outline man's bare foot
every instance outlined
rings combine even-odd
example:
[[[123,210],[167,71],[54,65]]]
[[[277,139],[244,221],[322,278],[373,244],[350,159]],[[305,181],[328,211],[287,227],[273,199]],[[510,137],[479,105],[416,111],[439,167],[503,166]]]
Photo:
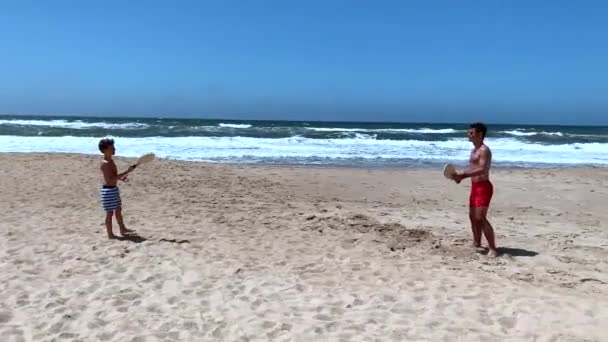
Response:
[[[113,235],[114,234],[109,234],[108,237],[108,239],[113,240],[113,239],[117,239],[117,236]]]
[[[492,258],[496,258],[498,255],[497,251],[494,249],[490,249],[488,253],[488,257]]]

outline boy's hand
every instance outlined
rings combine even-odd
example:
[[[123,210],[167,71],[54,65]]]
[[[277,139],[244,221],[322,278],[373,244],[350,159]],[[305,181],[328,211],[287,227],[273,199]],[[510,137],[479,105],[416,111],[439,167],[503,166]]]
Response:
[[[128,182],[128,175],[125,175],[121,177],[120,180],[124,182]]]

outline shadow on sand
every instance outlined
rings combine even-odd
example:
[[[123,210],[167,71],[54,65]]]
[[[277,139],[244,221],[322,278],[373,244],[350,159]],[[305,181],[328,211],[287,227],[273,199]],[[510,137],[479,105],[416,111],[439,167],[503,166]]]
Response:
[[[136,233],[132,232],[129,233],[122,236],[116,236],[116,240],[123,241],[127,241],[135,243],[141,243],[147,241],[148,239],[141,236]],[[179,244],[190,243],[190,241],[188,240],[182,240],[172,239],[162,238],[158,241],[161,242],[166,242]]]
[[[509,255],[515,257],[533,257],[538,255],[539,253],[533,251],[529,251],[524,249],[517,248],[503,247],[498,247],[497,249],[498,255]]]
[[[147,241],[147,239],[135,233],[131,233],[123,236],[117,236],[116,239],[120,241],[128,241],[136,243],[141,243],[145,241]]]
[[[191,243],[189,242],[191,241],[183,239],[185,240],[170,239],[162,238],[158,241],[161,242],[166,242],[180,244],[187,243]]]

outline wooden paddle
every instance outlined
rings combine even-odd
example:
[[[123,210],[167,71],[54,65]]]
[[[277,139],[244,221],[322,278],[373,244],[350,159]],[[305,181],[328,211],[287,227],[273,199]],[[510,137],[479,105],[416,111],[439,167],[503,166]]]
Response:
[[[450,163],[449,163],[444,166],[443,174],[444,176],[445,177],[453,180],[455,175],[458,174],[454,165]]]
[[[143,155],[137,160],[136,164],[132,165],[133,168],[135,168],[140,165],[151,162],[152,161],[156,158],[155,157],[154,153],[148,153]]]

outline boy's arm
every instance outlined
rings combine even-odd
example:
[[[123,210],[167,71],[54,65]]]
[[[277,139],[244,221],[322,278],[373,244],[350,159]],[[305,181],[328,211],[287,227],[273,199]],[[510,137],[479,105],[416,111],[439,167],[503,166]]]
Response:
[[[134,167],[132,166],[130,166],[127,171],[125,171],[116,175],[116,179],[120,179],[128,174],[132,171],[133,171]]]
[[[135,166],[130,166],[127,170],[121,173],[117,174],[116,179],[119,180],[123,180],[126,175],[127,175],[135,169]]]
[[[114,181],[118,181],[119,180],[129,173],[135,168],[131,166],[128,170],[121,173],[117,173],[110,163],[104,163],[101,168],[105,178],[110,179]]]

